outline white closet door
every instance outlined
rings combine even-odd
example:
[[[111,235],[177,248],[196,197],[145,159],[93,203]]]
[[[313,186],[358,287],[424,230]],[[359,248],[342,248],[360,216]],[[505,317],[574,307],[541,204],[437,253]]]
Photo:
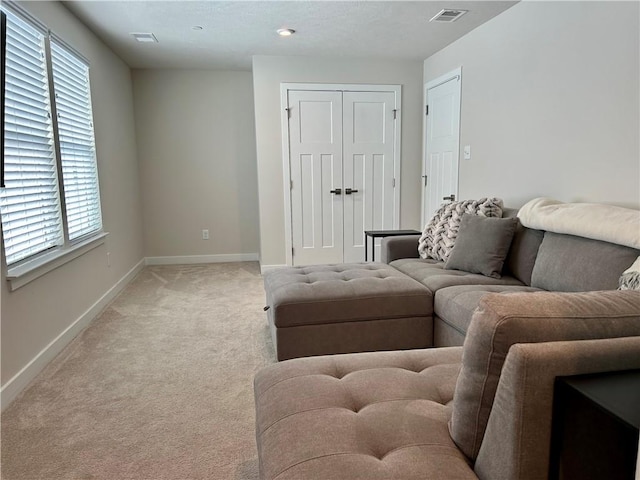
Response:
[[[288,102],[290,115],[289,128],[292,230],[293,260],[294,265],[330,263],[339,263],[343,261],[343,195],[330,192],[342,188],[342,93],[333,91],[289,91]]]
[[[395,120],[395,92],[343,92],[344,121],[343,125],[344,165],[344,262],[364,262],[364,230],[385,230],[394,228],[394,215],[396,208],[394,197],[394,169],[395,165],[394,150]],[[380,259],[379,240],[376,249],[376,258]]]

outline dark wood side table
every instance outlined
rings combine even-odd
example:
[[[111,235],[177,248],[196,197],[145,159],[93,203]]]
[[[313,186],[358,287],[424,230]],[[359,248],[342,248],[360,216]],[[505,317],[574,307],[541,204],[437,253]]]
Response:
[[[549,479],[578,480],[633,480],[638,452],[638,439],[640,424],[640,370],[628,370],[626,371],[556,378],[555,386],[550,466]]]
[[[368,258],[368,247],[367,249],[368,242],[367,237],[371,237],[372,249],[372,262],[376,261],[375,260],[375,238],[378,238],[394,236],[421,234],[421,232],[417,230],[408,230],[372,230],[364,231],[365,237],[365,262]]]

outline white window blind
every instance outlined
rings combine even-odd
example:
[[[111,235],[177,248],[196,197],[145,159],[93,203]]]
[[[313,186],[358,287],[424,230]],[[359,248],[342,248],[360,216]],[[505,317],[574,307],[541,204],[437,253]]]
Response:
[[[90,243],[103,238],[101,210],[89,80],[89,67],[85,60],[62,41],[47,32],[45,27],[18,6],[2,4],[0,8],[6,13],[7,49],[6,53],[4,137],[5,171],[5,187],[0,189],[0,214],[2,221],[5,254],[9,272],[17,279],[36,269],[45,273],[44,266],[62,257],[67,258]]]
[[[7,264],[11,265],[32,255],[64,243],[52,124],[50,110],[50,102],[44,45],[44,34],[7,11],[7,41],[5,81],[5,188],[0,191],[0,207]]]
[[[89,82],[89,70],[86,64],[54,40],[51,41],[51,54],[61,163],[69,241],[102,229],[101,213],[92,116]]]

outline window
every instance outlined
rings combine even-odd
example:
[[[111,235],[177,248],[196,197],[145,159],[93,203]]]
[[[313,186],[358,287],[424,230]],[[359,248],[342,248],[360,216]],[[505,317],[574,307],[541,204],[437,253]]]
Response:
[[[5,106],[4,127],[5,188],[0,189],[0,204],[6,261],[9,269],[51,253],[62,255],[76,245],[102,233],[102,223],[89,84],[89,67],[84,60],[34,21],[20,16],[3,6],[2,10],[7,14],[6,29]]]
[[[90,97],[88,66],[53,40],[51,44],[51,54],[57,116],[58,132],[69,240],[74,240],[101,229],[102,227],[92,115]]]

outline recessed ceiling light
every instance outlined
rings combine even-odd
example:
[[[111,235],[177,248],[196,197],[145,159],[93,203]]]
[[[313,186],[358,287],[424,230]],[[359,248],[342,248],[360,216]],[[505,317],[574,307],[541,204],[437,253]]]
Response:
[[[293,35],[295,32],[295,30],[293,29],[287,28],[283,28],[277,30],[278,35],[285,37]]]
[[[203,27],[198,25],[196,25],[191,27],[193,31],[194,30],[199,31],[199,30],[203,30]]]
[[[157,39],[153,33],[131,33],[135,40],[139,42],[146,43],[158,43]]]

